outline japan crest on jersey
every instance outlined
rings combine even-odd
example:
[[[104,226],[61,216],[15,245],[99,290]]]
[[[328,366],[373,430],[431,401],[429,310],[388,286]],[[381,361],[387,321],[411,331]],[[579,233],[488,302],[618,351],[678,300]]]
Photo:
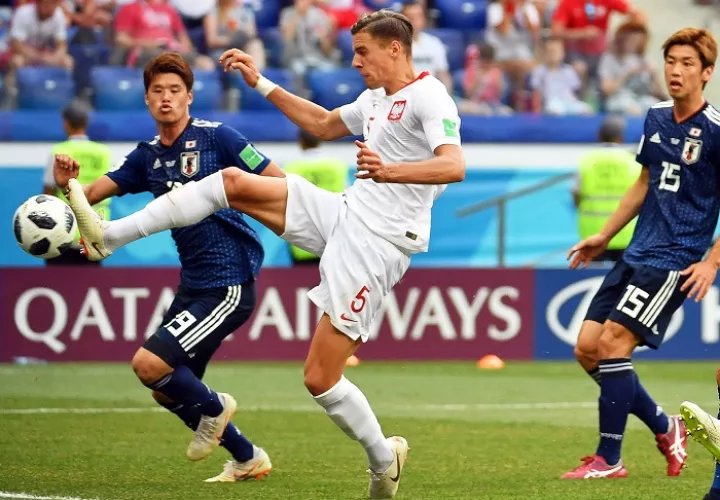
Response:
[[[395,101],[391,108],[387,119],[390,121],[399,121],[403,114],[404,110],[406,106],[406,100],[399,101]]]
[[[180,158],[180,164],[181,172],[184,176],[188,177],[192,177],[197,174],[200,168],[199,161],[200,163],[199,151],[194,151],[188,152],[181,153]]]
[[[685,141],[682,154],[682,159],[684,163],[688,164],[693,164],[697,162],[700,157],[702,145],[702,141],[697,139],[687,138],[686,137]]]

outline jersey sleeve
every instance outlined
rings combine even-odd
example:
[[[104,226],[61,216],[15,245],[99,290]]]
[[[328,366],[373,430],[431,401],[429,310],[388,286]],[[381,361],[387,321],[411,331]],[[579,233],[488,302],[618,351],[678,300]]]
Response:
[[[649,166],[650,162],[649,154],[647,152],[646,140],[649,128],[648,126],[651,115],[652,110],[650,110],[647,115],[645,119],[643,131],[638,147],[636,156],[636,160],[640,165],[645,166]]]
[[[433,151],[439,146],[448,144],[461,146],[460,129],[460,120],[457,107],[454,101],[445,91],[437,93],[437,97],[432,99],[426,99],[420,102],[418,113],[427,140],[430,147]]]
[[[216,137],[218,145],[218,159],[221,164],[225,166],[236,166],[247,172],[261,175],[271,160],[257,150],[250,142],[247,138],[233,128],[226,125],[220,125],[216,131]]]
[[[117,184],[120,190],[120,195],[128,194],[132,194],[149,191],[149,187],[147,177],[147,170],[148,166],[145,164],[143,151],[137,148],[115,165],[113,169],[106,174],[111,180]]]
[[[365,90],[354,102],[344,105],[340,107],[340,117],[348,129],[353,135],[358,136],[363,134],[364,119],[363,114],[363,107],[369,97],[369,90]]]

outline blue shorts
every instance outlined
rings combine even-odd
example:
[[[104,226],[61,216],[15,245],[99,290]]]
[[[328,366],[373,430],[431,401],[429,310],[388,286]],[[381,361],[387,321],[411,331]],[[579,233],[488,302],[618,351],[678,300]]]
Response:
[[[687,296],[687,292],[681,292],[680,288],[687,278],[675,270],[665,270],[647,266],[633,266],[620,259],[605,278],[589,307],[585,319],[601,323],[608,320],[621,324],[638,337],[640,344],[656,349],[661,345],[668,325],[675,311],[680,307]]]
[[[145,343],[144,348],[162,359],[173,368],[182,365],[189,367],[198,378],[202,378],[208,363],[225,338],[234,332],[248,320],[253,313],[256,302],[256,293],[253,281],[240,285],[208,289],[191,289],[180,285],[173,302],[163,319],[162,325]]]

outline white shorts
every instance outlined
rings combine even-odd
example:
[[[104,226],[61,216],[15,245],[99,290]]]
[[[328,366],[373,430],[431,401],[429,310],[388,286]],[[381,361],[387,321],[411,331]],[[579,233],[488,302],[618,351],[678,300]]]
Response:
[[[288,194],[285,231],[282,236],[288,243],[321,256],[320,267],[321,283],[307,293],[313,303],[327,314],[335,327],[353,340],[367,341],[371,324],[386,297],[409,268],[410,256],[391,243],[375,234],[355,215],[348,211],[344,195],[323,190],[297,175],[287,174]]]

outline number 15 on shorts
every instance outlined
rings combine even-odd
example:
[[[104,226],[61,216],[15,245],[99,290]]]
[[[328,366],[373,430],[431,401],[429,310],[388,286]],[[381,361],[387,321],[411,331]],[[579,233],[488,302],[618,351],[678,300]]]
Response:
[[[617,310],[638,321],[648,328],[652,328],[666,304],[667,300],[658,300],[658,296],[648,302],[649,293],[634,285],[629,284],[617,306]],[[657,330],[653,328],[652,332],[657,334]]]

